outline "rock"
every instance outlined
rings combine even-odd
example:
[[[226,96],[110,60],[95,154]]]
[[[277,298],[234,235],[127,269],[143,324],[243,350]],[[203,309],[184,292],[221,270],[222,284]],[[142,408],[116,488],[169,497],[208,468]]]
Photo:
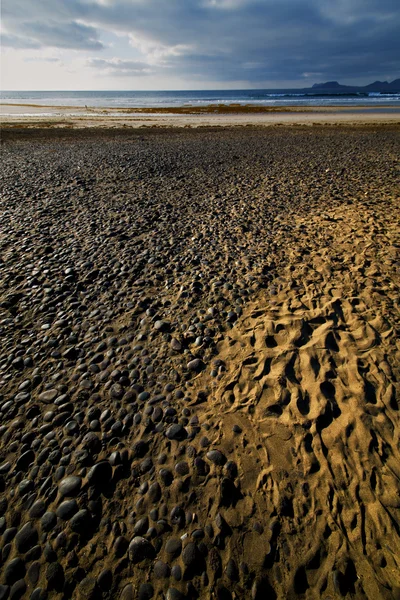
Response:
[[[175,338],[172,338],[170,344],[171,348],[176,352],[180,352],[182,349],[182,345],[180,341]]]
[[[223,466],[226,462],[227,460],[223,453],[218,450],[212,450],[208,452],[207,452],[206,456],[208,460],[219,466]]]
[[[133,531],[136,536],[140,536],[145,534],[147,531],[149,527],[149,521],[147,516],[137,521],[137,522],[134,527]]]
[[[128,552],[130,560],[135,564],[147,559],[151,559],[155,557],[155,550],[151,543],[144,538],[139,536],[135,536],[129,545]]]
[[[59,493],[63,497],[73,497],[77,496],[81,488],[82,482],[81,477],[75,476],[68,476],[60,481],[58,488]]]
[[[89,432],[83,437],[82,442],[82,447],[86,449],[90,454],[96,454],[100,451],[102,446],[101,442],[99,438],[95,433],[91,432]]]
[[[0,584],[0,600],[5,600],[9,597],[10,589],[8,585],[4,585]]]
[[[229,478],[233,480],[237,477],[238,473],[237,464],[233,461],[229,460],[225,465],[223,471],[225,475]]]
[[[64,584],[64,571],[60,563],[56,562],[53,562],[48,565],[46,572],[46,578],[48,585],[48,589],[51,591],[55,590],[58,591],[62,591]]]
[[[156,320],[154,324],[154,328],[157,330],[162,331],[168,331],[169,327],[170,327],[170,323],[166,321],[162,320]]]
[[[4,570],[4,580],[6,584],[11,585],[20,579],[24,577],[26,569],[25,564],[18,556],[6,564]]]
[[[34,462],[35,458],[35,454],[32,450],[28,450],[20,456],[15,466],[16,471],[21,471],[26,472],[29,466]]]
[[[34,519],[42,517],[45,512],[46,512],[45,503],[41,500],[39,500],[32,505],[29,511],[29,516]]]
[[[235,582],[239,580],[239,572],[236,563],[233,559],[229,559],[226,569],[226,573],[231,582]]]
[[[187,435],[187,432],[185,428],[180,424],[173,424],[167,429],[166,433],[166,437],[171,440],[176,440],[180,441],[186,439]]]
[[[82,509],[77,512],[70,520],[70,526],[73,531],[77,533],[83,534],[90,528],[91,524],[91,516],[88,510]]]
[[[120,598],[120,600],[135,600],[134,597],[134,589],[132,584],[127,584],[123,589]]]
[[[88,484],[91,486],[100,487],[104,487],[109,483],[112,478],[112,469],[111,465],[109,461],[101,461],[94,465],[89,471],[87,478]]]
[[[171,570],[171,576],[177,581],[181,581],[182,577],[182,570],[180,566],[180,565],[177,564],[173,566]]]
[[[149,500],[153,503],[158,503],[161,498],[162,493],[160,485],[158,482],[155,482],[150,485],[148,492],[148,494]]]
[[[64,520],[69,520],[78,510],[78,506],[76,500],[67,500],[61,503],[56,510],[56,516]]]
[[[123,536],[118,536],[115,541],[114,546],[114,550],[115,554],[117,557],[121,557],[125,555],[127,550],[129,546],[128,540]]]
[[[35,546],[38,540],[38,534],[36,530],[33,526],[31,522],[27,522],[18,532],[15,537],[16,547],[19,553],[25,553],[29,550],[34,546]]]
[[[40,562],[36,561],[32,563],[31,564],[27,573],[28,579],[29,581],[33,586],[36,585],[39,579],[41,566]]]
[[[187,363],[187,368],[188,370],[193,372],[197,372],[201,371],[204,367],[204,364],[202,360],[198,358],[195,358]]]
[[[54,528],[57,522],[57,517],[55,513],[50,511],[48,511],[42,516],[41,521],[41,526],[43,530],[43,531],[47,532]]]
[[[154,568],[154,575],[156,579],[161,579],[168,578],[170,574],[170,570],[169,566],[165,563],[160,560],[155,563]]]
[[[179,556],[181,552],[182,548],[182,543],[180,539],[176,538],[172,538],[167,541],[167,542],[165,546],[165,551],[172,556],[175,557]]]
[[[59,393],[56,389],[52,389],[42,392],[39,396],[39,400],[44,403],[49,404],[53,402],[59,394]]]
[[[153,598],[154,594],[154,589],[151,583],[144,583],[139,586],[138,600],[150,600]]]
[[[189,472],[189,466],[187,462],[183,461],[179,462],[175,465],[175,470],[179,475],[184,476],[188,474]]]
[[[175,588],[168,588],[166,596],[166,600],[186,600],[186,596],[181,592]]]
[[[48,596],[46,591],[44,589],[40,588],[36,588],[32,593],[30,597],[30,600],[47,600]]]
[[[198,552],[197,548],[194,542],[189,542],[184,548],[182,554],[182,561],[185,566],[190,568],[194,566],[197,560]]]
[[[24,579],[19,580],[13,584],[10,590],[9,600],[18,600],[23,597],[26,591],[27,587],[25,582]]]
[[[77,587],[76,594],[77,600],[95,600],[99,597],[100,593],[99,589],[98,589],[96,580],[92,577],[84,577]]]
[[[103,569],[99,575],[97,579],[97,584],[101,591],[106,592],[110,590],[112,586],[113,580],[113,578],[112,573],[110,569]]]

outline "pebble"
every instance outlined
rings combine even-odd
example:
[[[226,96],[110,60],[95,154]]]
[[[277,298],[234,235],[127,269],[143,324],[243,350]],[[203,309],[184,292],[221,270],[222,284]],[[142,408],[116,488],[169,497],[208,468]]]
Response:
[[[16,535],[15,540],[17,551],[21,553],[25,553],[33,547],[37,543],[38,539],[38,535],[37,531],[34,527],[31,522],[27,522],[18,532]]]
[[[155,554],[155,550],[151,543],[144,538],[139,536],[135,536],[132,540],[129,545],[128,552],[130,560],[135,564],[141,562],[146,559],[150,559],[154,558]]]
[[[186,600],[186,596],[176,588],[168,588],[166,596],[166,600]]]
[[[222,452],[218,450],[212,450],[206,453],[206,455],[207,459],[214,463],[215,465],[222,466],[226,463],[227,459],[226,458]]]
[[[134,600],[135,596],[134,595],[134,589],[132,584],[127,584],[123,589],[120,598],[120,600]]]
[[[57,515],[53,512],[50,511],[45,513],[44,514],[41,519],[41,526],[44,532],[45,531],[49,531],[56,525],[57,519]]]
[[[53,389],[42,392],[39,396],[39,401],[40,401],[46,404],[49,404],[53,402],[59,394],[57,390],[56,389]]]
[[[17,557],[8,562],[5,566],[4,573],[4,579],[6,584],[10,585],[14,583],[19,579],[24,577],[25,573],[25,565],[21,558]]]
[[[73,497],[77,496],[81,488],[82,482],[81,477],[73,476],[68,476],[60,481],[58,488],[59,494],[60,492],[61,497]]]
[[[187,431],[181,424],[177,423],[172,425],[167,429],[166,433],[166,437],[171,440],[176,440],[180,441],[186,438],[187,436]]]
[[[111,465],[109,461],[101,461],[92,467],[89,471],[87,477],[88,484],[93,486],[104,487],[109,483],[112,477],[112,469]]]
[[[167,542],[165,546],[165,551],[172,556],[176,557],[180,555],[182,548],[182,543],[180,539],[176,538],[172,538],[167,541]]]
[[[190,371],[195,372],[200,371],[203,367],[204,369],[204,364],[201,359],[197,358],[195,358],[187,363],[187,369]]]
[[[189,542],[184,548],[182,554],[182,560],[184,565],[188,567],[193,567],[196,562],[198,554],[197,548],[194,542]]]
[[[170,573],[170,569],[168,565],[159,559],[155,564],[154,567],[154,575],[157,579],[161,579],[168,578]]]
[[[138,595],[138,600],[150,600],[153,598],[154,594],[154,589],[151,583],[144,583],[140,585]]]
[[[75,499],[71,500],[67,500],[62,502],[56,510],[56,516],[64,520],[68,520],[78,511],[78,507],[77,503]]]

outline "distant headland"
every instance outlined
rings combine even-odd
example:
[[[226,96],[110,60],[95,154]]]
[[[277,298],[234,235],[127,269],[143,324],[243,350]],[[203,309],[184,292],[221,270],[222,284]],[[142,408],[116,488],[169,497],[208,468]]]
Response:
[[[399,78],[391,82],[383,81],[376,81],[365,86],[353,86],[343,85],[336,81],[330,81],[323,83],[316,83],[310,88],[303,88],[305,89],[315,91],[320,91],[328,93],[331,92],[340,93],[341,91],[345,93],[348,92],[361,92],[369,93],[373,92],[380,93],[393,93],[400,92],[400,78]]]

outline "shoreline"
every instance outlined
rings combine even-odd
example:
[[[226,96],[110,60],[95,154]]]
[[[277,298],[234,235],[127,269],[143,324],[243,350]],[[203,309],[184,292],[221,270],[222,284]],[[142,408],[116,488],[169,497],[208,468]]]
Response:
[[[108,128],[175,127],[208,127],[255,126],[294,125],[375,124],[400,123],[400,107],[327,107],[323,106],[309,107],[272,107],[232,104],[228,105],[209,105],[201,107],[116,108],[87,108],[67,106],[44,106],[32,104],[13,104],[1,103],[0,108],[0,123],[2,128],[39,127],[73,128],[78,129],[92,127]]]

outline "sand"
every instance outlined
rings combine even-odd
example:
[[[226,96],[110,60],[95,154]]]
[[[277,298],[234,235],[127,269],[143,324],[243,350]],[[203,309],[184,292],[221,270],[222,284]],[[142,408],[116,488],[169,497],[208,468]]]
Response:
[[[14,104],[0,103],[0,123],[7,127],[29,127],[86,128],[90,127],[109,128],[182,127],[191,128],[217,126],[228,127],[291,125],[353,124],[374,123],[400,123],[400,109],[382,106],[349,108],[344,106],[340,107],[267,107],[247,105],[212,105],[201,107],[155,108],[150,109],[138,108],[123,109],[119,108],[93,108],[42,106],[31,104]]]
[[[3,596],[53,598],[181,599],[350,598],[392,600],[400,595],[399,331],[400,243],[400,130],[397,124],[355,126],[116,130],[4,128],[2,142],[3,163],[0,220],[0,317],[1,339],[0,382],[0,526],[3,566],[0,590]]]

